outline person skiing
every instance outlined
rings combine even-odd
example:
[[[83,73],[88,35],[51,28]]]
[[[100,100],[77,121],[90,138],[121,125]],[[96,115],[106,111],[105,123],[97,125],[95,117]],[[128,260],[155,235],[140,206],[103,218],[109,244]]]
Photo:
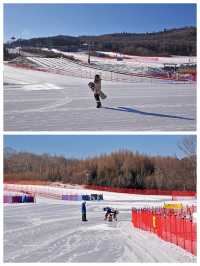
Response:
[[[112,214],[112,209],[109,207],[107,207],[107,208],[104,220],[107,220],[110,214]]]
[[[94,85],[95,83],[94,90],[94,97],[96,101],[97,105],[96,107],[98,108],[102,107],[101,100],[100,101],[101,86],[101,79],[100,75],[96,74],[94,80]]]
[[[82,221],[87,221],[86,216],[86,202],[83,202],[81,207],[82,215]]]

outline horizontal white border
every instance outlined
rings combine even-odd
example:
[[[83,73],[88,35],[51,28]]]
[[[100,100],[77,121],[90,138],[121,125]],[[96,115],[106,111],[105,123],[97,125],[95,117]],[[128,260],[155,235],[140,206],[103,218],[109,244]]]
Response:
[[[101,131],[34,131],[19,131],[8,131],[10,132],[5,131],[4,134],[5,135],[196,135],[196,132],[194,131],[183,131],[177,132],[169,131],[171,132],[163,131],[160,132],[156,131],[147,132],[145,131]]]

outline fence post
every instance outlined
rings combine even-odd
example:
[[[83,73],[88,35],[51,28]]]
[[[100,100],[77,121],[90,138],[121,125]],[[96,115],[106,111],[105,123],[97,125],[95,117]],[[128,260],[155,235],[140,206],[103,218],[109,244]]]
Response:
[[[165,230],[165,240],[167,240],[167,224],[166,219],[167,221],[167,216],[165,212],[164,214],[164,222],[165,226],[164,224]]]
[[[193,229],[192,231],[193,227],[192,228],[193,223],[192,216],[190,216],[190,233],[191,247],[191,253],[194,254],[193,245]]]
[[[134,209],[134,226],[137,227],[138,227],[138,215],[136,209]]]
[[[186,218],[184,214],[183,219],[183,240],[184,248],[185,250],[185,246],[186,232]]]
[[[150,209],[148,211],[148,231],[152,232],[153,226],[153,211],[154,210]]]
[[[170,239],[169,239],[172,244],[172,234],[173,236],[172,228],[173,230],[172,221],[172,214],[170,211],[169,215],[170,227]]]
[[[139,222],[139,228],[141,228],[142,222],[142,211],[143,210],[139,209],[139,216],[138,214]],[[137,210],[137,212],[138,212],[138,211]]]
[[[174,218],[175,222],[175,233],[176,241],[176,245],[178,245],[178,238],[177,225],[177,214],[176,213],[174,214],[175,220]]]

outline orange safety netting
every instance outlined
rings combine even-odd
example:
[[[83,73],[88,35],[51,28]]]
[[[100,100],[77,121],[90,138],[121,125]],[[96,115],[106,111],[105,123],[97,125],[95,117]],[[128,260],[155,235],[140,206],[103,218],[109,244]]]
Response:
[[[154,209],[132,209],[132,222],[133,226],[139,228],[143,230],[149,231],[154,233],[164,240],[175,244],[181,247],[194,255],[197,253],[196,246],[197,238],[196,223],[193,221],[192,214],[196,209],[196,205],[191,207],[188,207],[181,210],[167,210],[162,208]]]
[[[177,196],[183,196],[196,197],[196,192],[194,191],[174,191],[168,190],[150,189],[143,189],[125,188],[112,187],[104,186],[86,185],[85,184],[85,188],[90,189],[97,190],[114,192],[123,193],[137,194],[146,195],[156,195]]]

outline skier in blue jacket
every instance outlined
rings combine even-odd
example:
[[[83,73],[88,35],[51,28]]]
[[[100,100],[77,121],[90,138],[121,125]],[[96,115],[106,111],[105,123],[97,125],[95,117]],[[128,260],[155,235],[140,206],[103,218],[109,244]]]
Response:
[[[87,221],[86,216],[86,202],[84,202],[83,201],[81,210],[82,212],[82,221]]]

